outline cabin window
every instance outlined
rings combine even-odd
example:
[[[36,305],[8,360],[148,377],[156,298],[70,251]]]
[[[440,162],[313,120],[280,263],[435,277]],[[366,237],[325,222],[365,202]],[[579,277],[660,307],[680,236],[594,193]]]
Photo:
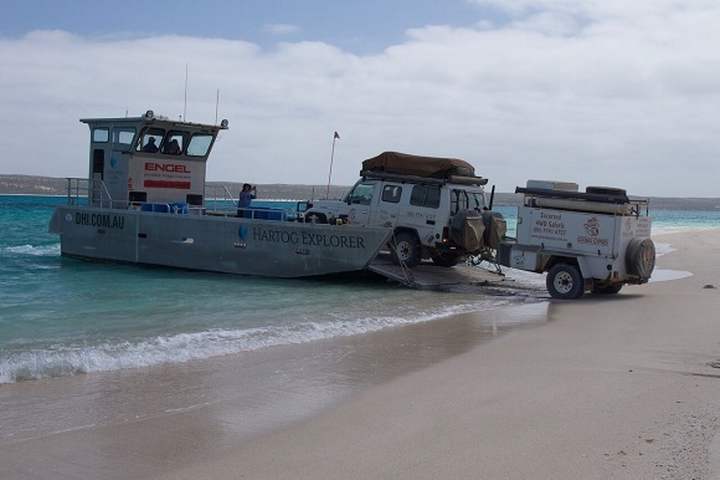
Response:
[[[207,134],[196,134],[192,136],[192,137],[188,145],[186,154],[189,156],[205,156],[208,152],[213,140],[213,135]]]
[[[165,135],[165,131],[161,129],[157,128],[149,128],[144,131],[142,138],[142,141],[138,145],[137,150],[148,153],[156,153],[159,151],[161,143]]]
[[[415,206],[438,209],[440,204],[440,186],[436,185],[414,185],[411,195],[410,204]]]
[[[382,196],[382,201],[390,203],[397,203],[400,201],[402,193],[402,187],[397,185],[385,185],[383,189]]]
[[[98,143],[104,143],[108,142],[109,138],[109,128],[94,128],[92,136],[93,142]]]
[[[203,202],[203,196],[198,194],[187,194],[186,196],[186,200],[188,204],[195,206],[202,206]]]
[[[176,131],[170,131],[167,135],[163,144],[162,153],[172,155],[179,155],[183,152],[185,144],[185,133]]]
[[[348,200],[350,204],[370,205],[372,201],[375,185],[367,183],[362,183],[355,186],[355,187],[348,196]]]
[[[113,143],[123,145],[131,145],[135,137],[135,128],[115,128],[113,131]]]
[[[133,191],[129,192],[129,202],[133,203],[134,204],[147,202],[147,192],[136,191]]]

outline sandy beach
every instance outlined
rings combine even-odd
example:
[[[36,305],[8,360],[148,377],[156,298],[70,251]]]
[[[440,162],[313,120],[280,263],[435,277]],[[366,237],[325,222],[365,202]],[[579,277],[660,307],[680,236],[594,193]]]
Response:
[[[544,302],[498,309],[482,319],[472,314],[360,336],[219,358],[177,366],[20,383],[0,386],[1,422],[7,434],[0,437],[0,478],[314,478],[480,478],[495,479],[720,478],[720,364],[720,290],[704,288],[706,284],[720,285],[720,231],[665,235],[656,241],[670,243],[675,251],[659,258],[659,268],[693,272],[691,277],[625,289],[617,298],[589,296],[578,302]]]

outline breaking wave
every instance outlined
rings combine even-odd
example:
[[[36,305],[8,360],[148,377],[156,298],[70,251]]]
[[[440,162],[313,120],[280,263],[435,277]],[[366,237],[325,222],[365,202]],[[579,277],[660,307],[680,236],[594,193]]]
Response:
[[[424,322],[456,314],[497,308],[518,301],[507,299],[492,299],[469,304],[449,306],[437,311],[408,318],[389,316],[370,317],[353,320],[338,319],[326,322],[300,322],[289,325],[232,330],[228,329],[212,329],[199,332],[162,336],[135,342],[105,343],[94,346],[80,345],[58,345],[41,349],[13,352],[0,356],[0,383],[5,383],[94,372],[153,366],[168,363],[178,363],[282,345],[299,344],[318,340],[369,333],[387,328]]]
[[[5,253],[18,255],[41,256],[55,256],[60,254],[60,243],[55,244],[38,246],[34,246],[29,244],[5,247],[1,250]]]

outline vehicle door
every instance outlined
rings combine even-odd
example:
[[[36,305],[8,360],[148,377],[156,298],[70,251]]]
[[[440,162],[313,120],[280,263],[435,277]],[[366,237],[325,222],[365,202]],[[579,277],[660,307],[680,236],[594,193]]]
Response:
[[[350,223],[366,225],[370,224],[371,218],[371,207],[376,196],[375,193],[377,186],[377,182],[360,182],[350,191],[346,197],[346,202],[348,205],[348,218]]]
[[[429,246],[439,239],[444,225],[440,225],[441,186],[433,184],[417,184],[412,186],[409,201],[409,205],[403,218],[402,223],[415,228],[422,244]]]
[[[398,214],[403,192],[403,185],[394,183],[382,183],[380,190],[380,197],[374,208],[373,219],[373,224],[391,227],[396,226],[398,222]]]
[[[470,204],[469,207],[478,211],[482,211],[486,205],[486,201],[485,196],[483,191],[471,190],[467,192],[469,199]]]
[[[450,213],[451,217],[456,215],[457,213],[471,208],[475,208],[476,204],[475,199],[463,189],[452,189],[450,193],[451,198],[450,207],[451,205]]]

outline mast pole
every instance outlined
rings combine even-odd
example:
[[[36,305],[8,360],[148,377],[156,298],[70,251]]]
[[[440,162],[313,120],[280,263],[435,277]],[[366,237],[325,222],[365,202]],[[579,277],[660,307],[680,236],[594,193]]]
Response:
[[[185,83],[184,100],[183,121],[187,121],[187,107],[188,91],[188,87],[189,67],[187,63],[186,62],[185,77]]]
[[[220,96],[220,92],[219,87],[216,91],[216,100],[215,119],[215,125],[217,125],[218,121],[219,104]]]
[[[331,151],[330,164],[329,171],[327,187],[326,192],[326,199],[329,199],[329,195],[331,182],[334,159],[335,144],[339,136],[335,130],[333,137]]]

